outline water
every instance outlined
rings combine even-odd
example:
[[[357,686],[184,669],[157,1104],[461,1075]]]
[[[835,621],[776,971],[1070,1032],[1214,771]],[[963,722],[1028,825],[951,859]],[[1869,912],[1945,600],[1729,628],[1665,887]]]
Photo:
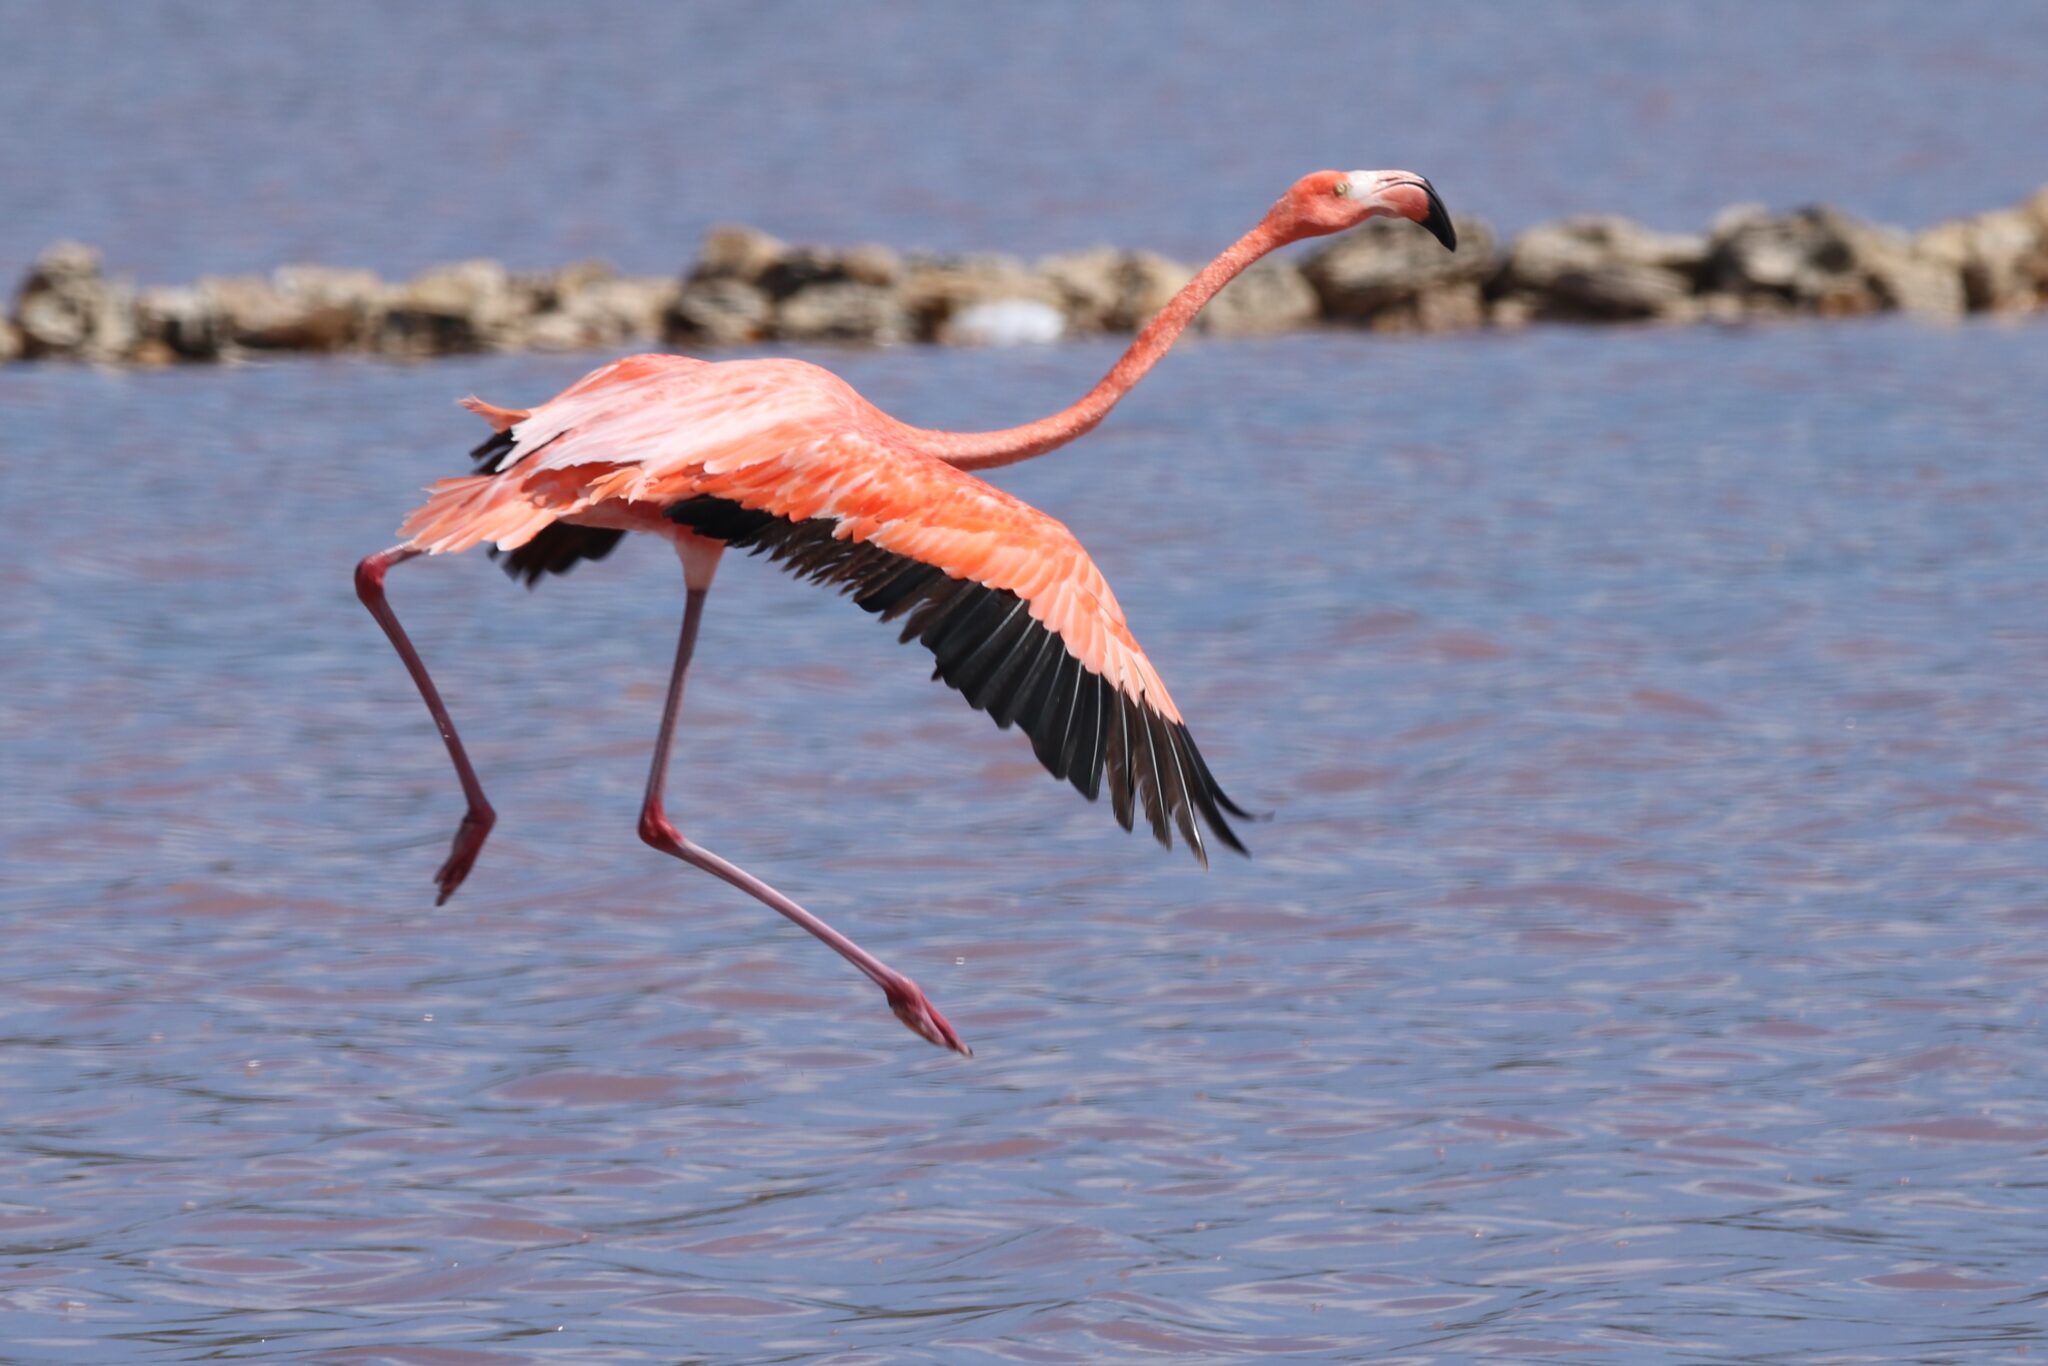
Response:
[[[2032,137],[2048,120],[2048,9],[2026,0],[1643,4],[1620,0],[1557,0],[1535,24],[1516,0],[1236,5],[1045,0],[1027,6],[612,3],[597,7],[473,0],[283,8],[260,0],[126,0],[118,6],[0,0],[0,49],[17,55],[0,87],[0,280],[58,235],[102,245],[111,268],[162,281],[308,259],[398,273],[483,254],[535,269],[595,254],[638,272],[677,269],[709,223],[742,219],[798,241],[1040,253],[1108,242],[1206,260],[1302,172],[1322,167],[1407,167],[1429,173],[1452,207],[1511,229],[1571,213],[1625,212],[1665,228],[1695,230],[1732,202],[1829,203],[1909,228],[2019,201],[2045,179]]]
[[[2048,327],[1899,321],[1718,330],[1542,330],[1433,339],[1308,334],[1178,352],[1087,443],[999,480],[1067,521],[1096,554],[1226,786],[1273,817],[1206,876],[1044,777],[1014,734],[1000,733],[927,679],[919,654],[835,597],[735,558],[711,598],[675,773],[672,807],[689,832],[795,893],[919,979],[978,1051],[965,1063],[916,1041],[838,959],[740,896],[642,848],[632,833],[682,592],[671,556],[636,544],[529,595],[476,556],[400,569],[392,597],[436,668],[502,817],[470,883],[433,910],[430,880],[461,806],[416,696],[348,586],[363,552],[388,544],[415,488],[465,467],[471,390],[505,404],[544,397],[600,358],[497,356],[427,366],[316,361],[119,375],[61,366],[0,369],[0,468],[14,513],[0,560],[0,1360],[41,1363],[301,1359],[453,1366],[503,1362],[2033,1361],[2048,1337]],[[527,72],[535,30],[573,21],[550,10],[394,9],[347,27],[313,9],[133,7],[120,41],[58,22],[68,9],[9,6],[2,17],[52,53],[1,90],[0,179],[89,153],[148,168],[11,200],[0,239],[28,249],[69,221],[147,275],[328,254],[396,267],[480,252],[662,266],[692,215],[766,218],[792,235],[1028,248],[1099,235],[1198,253],[1299,165],[1351,159],[1240,135],[1245,119],[1125,148],[1077,137],[1092,100],[1110,129],[1165,87],[1225,112],[1292,89],[1277,41],[1194,26],[1179,65],[1122,64],[1071,38],[1076,97],[996,61],[958,27],[904,56],[888,11],[831,32],[891,61],[984,63],[959,118],[817,79],[825,37],[642,11],[656,25],[710,26],[738,53],[720,79],[789,124],[763,134],[822,178],[809,200],[759,189],[807,182],[671,117],[656,152],[688,144],[702,173],[685,196],[599,153],[626,114],[703,86],[625,50],[626,80],[596,83],[602,34],[572,42],[560,118],[521,112],[512,85],[439,84],[419,34],[468,18],[473,50],[455,61]],[[1858,7],[1857,53],[1788,86],[1770,76],[1831,47],[1844,13],[1786,9],[1768,34],[1719,6],[1639,18],[1638,7],[1566,11],[1527,38],[1553,62],[1442,37],[1456,22],[1395,9],[1385,50],[1436,55],[1385,77],[1459,92],[1403,135],[1431,171],[1457,156],[1475,207],[1505,220],[1587,206],[1687,221],[1733,195],[1726,172],[1920,222],[2018,195],[2039,169],[2014,164],[1990,135],[2043,97],[2022,80],[2032,12]],[[812,352],[902,417],[984,428],[1037,415],[1071,399],[1113,356],[1106,344],[1008,352]],[[1567,78],[1648,30],[1701,35],[1762,65],[1608,63],[1609,80],[1669,90],[1674,122],[1612,145]],[[1558,148],[1483,139],[1470,103],[1507,90],[1573,129]],[[1871,134],[1871,155],[1823,163],[1834,113],[1782,120],[1832,91]],[[106,120],[53,121],[21,93],[100,100]],[[1713,126],[1690,121],[1734,80],[1759,93]],[[1317,80],[1381,65],[1301,50]],[[1146,30],[1110,9],[1102,52]],[[1771,131],[1786,159],[1726,155]],[[1917,97],[1864,100],[1909,67]],[[581,211],[533,187],[598,188]],[[378,198],[432,190],[402,222]],[[1945,178],[1895,173],[1938,148]]]
[[[2037,455],[2048,330],[1874,325],[1751,331],[1571,332],[1404,343],[1341,335],[1190,347],[1084,447],[1006,477],[1091,543],[1229,786],[1277,818],[1251,831],[1256,857],[1199,875],[1035,772],[1026,747],[950,700],[864,614],[747,559],[728,564],[712,599],[676,782],[685,828],[781,882],[919,977],[980,1053],[963,1064],[915,1042],[838,961],[761,909],[639,847],[631,822],[680,594],[670,556],[644,545],[527,595],[477,557],[400,570],[393,595],[441,673],[503,818],[468,887],[434,912],[428,882],[460,804],[422,709],[348,587],[348,567],[473,435],[449,394],[529,399],[575,366],[523,357],[401,368],[335,362],[127,376],[51,367],[0,376],[17,500],[0,720],[16,777],[4,799],[10,942],[0,981],[1,1189],[9,1359],[630,1360],[1216,1360],[1557,1354],[1565,1359],[1993,1359],[2039,1340],[2044,1211],[2043,840],[2048,490]],[[1084,346],[1028,355],[914,351],[832,357],[863,389],[915,420],[996,420],[1053,406],[1109,355]]]

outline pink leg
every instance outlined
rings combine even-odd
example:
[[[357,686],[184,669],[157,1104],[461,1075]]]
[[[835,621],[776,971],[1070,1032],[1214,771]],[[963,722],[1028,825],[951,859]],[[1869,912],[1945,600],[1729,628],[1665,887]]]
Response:
[[[929,1042],[971,1057],[971,1051],[913,981],[889,967],[810,912],[748,872],[686,839],[665,816],[663,796],[669,755],[706,590],[692,587],[688,592],[685,615],[639,823],[639,836],[649,845],[724,880],[782,914],[834,949],[882,988],[897,1019]]]
[[[421,659],[386,600],[383,583],[389,568],[423,553],[400,545],[366,558],[356,567],[355,582],[358,596],[385,631],[414,680],[446,744],[469,806],[456,832],[450,855],[435,876],[439,891],[436,904],[444,904],[465,879],[496,820],[444,704]]]

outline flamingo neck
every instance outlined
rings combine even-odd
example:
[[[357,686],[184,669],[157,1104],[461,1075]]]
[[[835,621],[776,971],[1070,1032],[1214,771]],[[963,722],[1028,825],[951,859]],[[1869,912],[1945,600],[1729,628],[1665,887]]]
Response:
[[[955,467],[972,470],[1002,466],[1040,455],[1071,442],[1096,427],[1123,396],[1147,374],[1216,293],[1251,264],[1289,240],[1264,221],[1219,254],[1189,281],[1141,332],[1101,381],[1075,404],[1055,414],[1021,426],[996,431],[964,433],[911,429],[919,445]]]

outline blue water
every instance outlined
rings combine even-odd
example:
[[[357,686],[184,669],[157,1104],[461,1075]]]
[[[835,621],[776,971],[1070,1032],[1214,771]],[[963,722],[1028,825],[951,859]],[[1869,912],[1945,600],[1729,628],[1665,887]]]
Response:
[[[1256,859],[1199,875],[1036,773],[1025,746],[949,700],[864,614],[747,559],[728,564],[712,599],[675,783],[684,827],[777,880],[918,976],[979,1052],[963,1064],[918,1044],[840,963],[757,907],[642,849],[631,823],[680,594],[671,556],[640,545],[527,595],[478,558],[405,567],[393,593],[445,682],[503,818],[469,886],[437,912],[428,885],[459,802],[407,680],[349,594],[347,568],[473,435],[449,394],[532,397],[564,363],[516,357],[409,368],[313,363],[127,376],[51,367],[0,375],[17,497],[0,720],[16,779],[4,796],[10,946],[0,973],[0,1181],[10,1359],[631,1360],[1171,1360],[1522,1357],[1985,1360],[2039,1338],[2048,1111],[2042,1018],[2048,562],[2039,440],[2048,331],[1877,324],[1754,332],[1556,332],[1411,343],[1338,335],[1190,347],[1085,446],[1006,477],[1091,543],[1229,787],[1277,816],[1251,833]],[[1108,357],[1085,346],[1027,355],[913,351],[831,357],[865,390],[915,420],[983,423],[1053,405]]]
[[[2048,178],[2035,144],[2048,118],[2048,9],[2029,0],[1824,0],[1796,5],[1552,0],[1533,21],[1521,0],[1326,0],[1249,8],[1213,0],[1106,4],[1059,0],[1004,6],[922,3],[551,4],[538,0],[359,0],[343,6],[281,6],[265,0],[1,0],[0,280],[59,235],[102,245],[112,268],[152,281],[258,270],[298,258],[403,272],[481,255],[536,269],[595,254],[637,272],[676,270],[711,222],[750,221],[793,240],[1037,253],[1109,242],[1204,260],[1239,233],[1296,175],[1319,167],[1402,167],[1428,173],[1452,207],[1511,229],[1571,213],[1623,212],[1668,229],[1697,229],[1732,202],[1828,203],[1909,228],[2018,201]]]
[[[968,1063],[918,1043],[844,964],[758,906],[639,845],[632,826],[682,595],[672,555],[642,544],[527,593],[477,555],[396,570],[391,595],[441,679],[502,818],[468,885],[436,911],[430,883],[461,803],[424,710],[349,586],[349,568],[481,434],[453,397],[536,401],[601,357],[488,357],[410,366],[315,360],[130,374],[54,365],[0,369],[0,464],[11,509],[0,579],[0,1360],[15,1364],[228,1360],[483,1366],[525,1362],[2034,1361],[2048,1343],[2048,950],[2047,327],[1886,321],[1738,329],[1554,330],[1417,340],[1327,333],[1186,346],[1080,447],[999,475],[1090,545],[1230,792],[1275,817],[1206,876],[1077,799],[845,601],[733,556],[710,599],[670,803],[686,831],[767,876],[919,979],[978,1052]],[[180,98],[232,103],[285,39],[312,53],[307,100],[395,124],[351,83],[363,54],[425,65],[406,29],[462,14],[142,7],[98,48],[126,72],[150,42],[244,26],[141,92],[174,216],[109,218],[164,275],[265,264],[336,242],[379,266],[482,251],[560,259],[575,221],[543,210],[489,218],[452,191],[379,237],[358,200],[436,179],[462,117],[529,130],[555,177],[599,171],[609,101],[666,92],[650,73],[606,86],[570,62],[562,117],[471,105],[374,149],[357,127],[324,146],[286,101],[277,127],[173,120]],[[987,428],[1064,404],[1114,356],[1098,343],[1034,351],[808,351],[912,422]],[[1891,115],[1972,143],[1953,196],[2014,199],[1982,109],[1947,102],[1934,14],[1861,7],[1876,55],[1815,71],[1817,88],[1926,69]],[[815,135],[909,182],[992,155],[1006,75],[949,121],[856,101]],[[1110,221],[1011,168],[943,188],[1031,246]],[[317,196],[276,156],[243,162],[277,197],[263,214],[199,192],[237,136],[358,163],[357,194]],[[903,242],[915,209],[821,155],[827,202],[792,211]],[[1584,9],[1533,27],[1530,50],[1578,53],[1584,23],[1690,25],[1764,48],[1713,6],[1679,15]],[[825,98],[768,57],[823,42],[798,23],[781,46],[728,11],[734,85]],[[1510,59],[1456,23],[1395,9],[1387,24],[1443,75]],[[1245,195],[1153,169],[1172,232],[1233,231]],[[1873,118],[1870,158],[1839,157],[1802,182],[1842,200],[1910,143]],[[1809,56],[1839,37],[1844,10],[1805,6],[1773,42]],[[1472,187],[1541,181],[1542,161],[1473,146]],[[614,198],[597,221],[622,259],[668,238]],[[1281,89],[1259,31],[1239,34],[1245,82],[1192,104]],[[512,11],[475,41],[501,67],[553,11]],[[1588,184],[1650,154],[1579,124]],[[1908,220],[1943,213],[1907,178],[1852,206]],[[765,219],[730,177],[675,213]],[[1132,158],[1100,138],[1065,149],[1098,188]],[[1031,87],[1057,124],[1095,49],[1065,37],[1080,73]],[[1669,59],[1639,77],[1691,108],[1703,81]],[[1694,154],[1707,198],[1726,197],[1701,138],[1664,133],[1664,155]],[[1196,127],[1161,157],[1252,157]],[[54,50],[70,8],[10,6]],[[571,51],[633,69],[642,48],[595,35]],[[900,61],[994,60],[953,35]],[[1695,183],[1633,184],[1646,217]],[[140,154],[81,127],[72,152]],[[102,175],[71,202],[135,191]],[[514,194],[510,156],[476,174]]]

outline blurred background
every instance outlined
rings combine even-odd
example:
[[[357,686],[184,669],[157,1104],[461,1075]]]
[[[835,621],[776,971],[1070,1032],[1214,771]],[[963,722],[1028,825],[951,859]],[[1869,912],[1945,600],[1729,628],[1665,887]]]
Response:
[[[709,223],[741,220],[796,241],[1040,253],[1110,242],[1203,261],[1235,236],[1299,173],[1327,165],[1423,168],[1457,210],[1509,232],[1570,213],[1622,213],[1666,230],[1697,229],[1731,203],[1827,204],[1908,228],[2020,201],[2044,179],[2026,138],[2048,122],[2041,15],[2028,3],[1810,5],[1771,15],[1742,4],[1546,4],[1539,23],[1514,4],[1296,5],[1251,17],[1226,4],[1035,5],[1020,13],[934,3],[865,6],[624,4],[601,15],[541,4],[367,2],[290,16],[256,0],[75,6],[6,0],[10,44],[0,261],[16,269],[54,238],[83,239],[144,282],[248,271],[302,259],[398,273],[483,254],[527,270],[598,255],[631,272],[676,270]]]
[[[2043,1340],[2048,696],[2048,326],[2005,315],[1192,338],[1087,441],[998,480],[1070,524],[1093,551],[1232,795],[1276,816],[1207,876],[1114,829],[845,602],[733,557],[711,598],[672,781],[677,820],[914,974],[978,1052],[969,1064],[917,1043],[841,963],[759,907],[642,848],[632,826],[682,594],[667,551],[639,545],[526,593],[477,555],[397,570],[391,595],[449,696],[501,818],[470,882],[439,911],[429,883],[461,807],[444,752],[348,575],[482,434],[454,397],[538,402],[609,352],[116,368],[40,359],[0,367],[0,468],[16,509],[0,558],[0,1354],[15,1362],[277,1360],[483,1365],[532,1361],[2027,1360]],[[747,222],[792,241],[1041,255],[1105,243],[1203,261],[1311,168],[1404,166],[1504,235],[1581,212],[1696,233],[1730,204],[1827,205],[1908,230],[2019,203],[2048,181],[2048,11],[2032,4],[701,5],[0,3],[0,278],[69,237],[144,284],[308,262],[404,275],[474,256],[532,272],[593,255],[647,276],[682,270],[712,223]],[[1000,427],[1066,405],[1116,358],[1116,336],[1025,349],[787,346],[923,426]]]

